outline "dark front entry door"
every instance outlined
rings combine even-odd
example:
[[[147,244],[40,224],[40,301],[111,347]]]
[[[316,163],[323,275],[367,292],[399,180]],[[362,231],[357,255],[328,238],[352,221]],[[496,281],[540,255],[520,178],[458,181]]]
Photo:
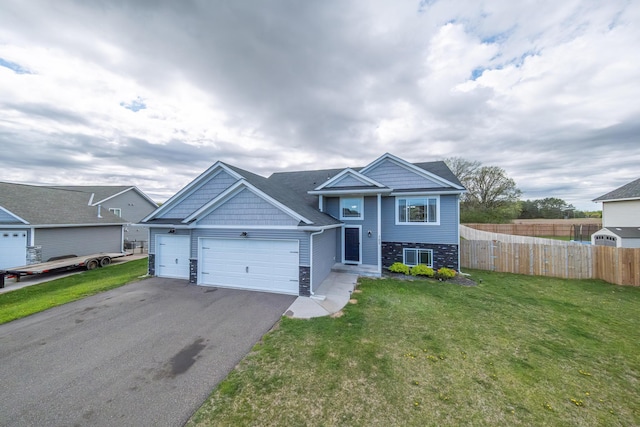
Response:
[[[344,259],[346,263],[360,263],[360,232],[359,228],[345,228],[344,233]]]

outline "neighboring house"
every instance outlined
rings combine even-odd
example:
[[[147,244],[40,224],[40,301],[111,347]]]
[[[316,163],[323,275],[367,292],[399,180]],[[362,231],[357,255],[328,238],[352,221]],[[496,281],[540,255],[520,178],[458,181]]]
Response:
[[[90,197],[86,193],[45,187],[0,182],[0,269],[21,266],[40,261],[46,261],[53,257],[75,254],[77,256],[102,252],[122,252],[123,226],[126,222],[108,211],[89,204]]]
[[[54,188],[78,191],[90,194],[90,202],[91,206],[100,206],[107,209],[111,212],[125,220],[129,224],[125,225],[124,234],[125,247],[129,242],[135,242],[148,241],[148,228],[139,223],[144,218],[156,209],[159,206],[143,192],[134,186],[54,186]]]
[[[603,228],[592,235],[592,244],[618,247],[633,248],[640,248],[640,178],[627,184],[593,200],[595,202],[602,202],[602,220]]]
[[[447,267],[459,270],[459,196],[466,190],[443,162],[410,163],[387,153],[365,167],[340,169],[276,173],[266,178],[221,162],[217,162],[142,221],[150,226],[149,271],[152,275],[187,279],[201,285],[240,288],[307,296],[311,295],[337,264],[354,264],[360,273],[378,276],[394,262],[403,262],[408,265],[425,264],[434,268]]]

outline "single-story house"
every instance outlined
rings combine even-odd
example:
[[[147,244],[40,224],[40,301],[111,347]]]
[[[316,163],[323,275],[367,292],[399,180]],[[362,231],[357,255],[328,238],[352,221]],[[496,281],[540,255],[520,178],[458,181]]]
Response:
[[[144,242],[148,241],[148,228],[139,222],[154,211],[158,206],[154,201],[138,188],[134,186],[55,186],[54,188],[78,191],[90,194],[90,206],[99,206],[99,205],[125,220],[127,223],[124,229],[124,237],[125,247],[128,243],[139,242]]]
[[[0,182],[0,269],[21,266],[45,261],[55,257],[74,254],[78,256],[102,252],[122,252],[124,220],[100,206],[93,206],[89,203],[90,197],[87,193],[38,186]]]
[[[639,178],[593,200],[595,202],[602,202],[602,220],[603,228],[592,235],[592,244],[617,247],[634,248],[640,248],[640,178]]]
[[[149,273],[161,277],[183,278],[200,285],[238,288],[310,296],[336,265],[355,265],[362,274],[378,275],[396,261],[410,265],[425,264],[434,268],[447,267],[459,270],[459,197],[466,190],[444,162],[410,163],[388,153],[363,167],[276,173],[267,178],[218,161],[141,222],[150,226]]]

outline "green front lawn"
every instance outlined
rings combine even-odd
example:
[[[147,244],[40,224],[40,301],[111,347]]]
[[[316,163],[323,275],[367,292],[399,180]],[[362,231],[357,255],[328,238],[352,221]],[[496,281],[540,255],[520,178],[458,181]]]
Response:
[[[640,337],[639,328],[640,289],[614,286],[597,280],[568,280],[474,271],[472,277],[483,282],[474,288],[439,282],[362,279],[354,298],[358,302],[347,306],[342,317],[313,319],[309,321],[284,318],[276,329],[266,336],[215,391],[190,421],[188,425],[319,426],[342,426],[573,425],[640,425]]]
[[[139,260],[124,262],[66,277],[0,294],[0,324],[21,318],[47,309],[56,306],[124,285],[125,284],[137,280],[147,272],[148,262],[145,258]]]

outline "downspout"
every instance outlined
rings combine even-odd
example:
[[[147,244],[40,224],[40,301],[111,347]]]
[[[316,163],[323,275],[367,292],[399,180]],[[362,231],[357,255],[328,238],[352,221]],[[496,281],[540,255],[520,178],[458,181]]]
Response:
[[[379,192],[377,195],[377,250],[378,254],[377,258],[378,264],[378,274],[382,276],[381,243],[381,195]]]
[[[313,243],[314,241],[313,236],[321,234],[325,231],[324,227],[322,230],[310,234],[310,296],[311,296],[315,295],[313,291]]]
[[[461,249],[460,236],[460,195],[458,195],[456,199],[457,199],[457,209],[458,221],[457,234],[458,252],[457,250],[458,258],[458,272],[462,274],[461,267],[461,257],[460,253]]]

